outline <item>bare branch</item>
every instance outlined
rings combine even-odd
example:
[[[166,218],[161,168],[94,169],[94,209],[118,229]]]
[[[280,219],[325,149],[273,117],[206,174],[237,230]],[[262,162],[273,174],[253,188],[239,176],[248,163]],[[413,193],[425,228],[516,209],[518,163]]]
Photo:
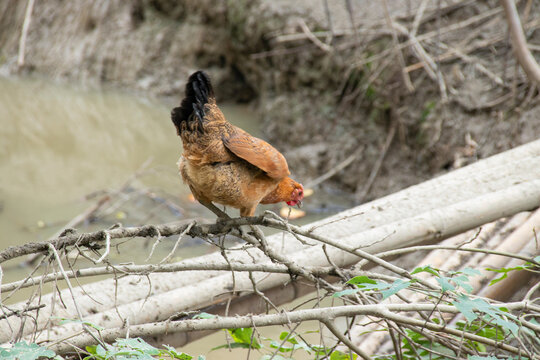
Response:
[[[504,343],[480,336],[468,333],[464,333],[458,330],[434,323],[429,323],[403,315],[399,315],[395,312],[422,311],[430,311],[437,307],[441,312],[450,313],[459,313],[458,309],[453,306],[428,304],[376,304],[370,305],[339,306],[328,308],[309,309],[265,315],[251,315],[235,317],[216,317],[209,319],[186,320],[175,322],[168,321],[141,325],[130,326],[130,337],[147,337],[166,333],[170,334],[189,331],[210,330],[249,327],[255,326],[260,327],[293,323],[312,320],[316,320],[324,322],[334,318],[347,316],[366,315],[383,318],[409,325],[417,326],[458,336],[464,335],[465,338],[508,351],[516,354],[520,354],[520,349]],[[63,354],[70,351],[73,346],[81,347],[93,343],[93,339],[86,334],[70,338],[70,344],[56,344],[49,347],[58,353]],[[126,335],[127,328],[118,328],[101,331],[103,341],[112,341]],[[498,303],[497,306],[503,306],[511,311],[517,311],[531,307],[538,311],[539,307],[521,302],[514,303]],[[534,359],[540,359],[539,355]]]
[[[517,59],[523,69],[531,82],[540,83],[540,65],[538,64],[528,48],[526,40],[515,4],[513,0],[501,0],[501,4],[504,9],[507,19],[508,25],[512,40],[512,46]]]

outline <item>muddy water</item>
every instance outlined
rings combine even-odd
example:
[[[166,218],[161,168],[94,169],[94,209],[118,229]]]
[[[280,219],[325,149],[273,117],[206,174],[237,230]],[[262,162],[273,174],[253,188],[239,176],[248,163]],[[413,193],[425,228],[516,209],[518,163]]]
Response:
[[[61,222],[76,214],[85,204],[80,200],[87,194],[96,190],[116,187],[140,166],[148,157],[153,156],[156,163],[174,164],[179,148],[174,132],[167,120],[168,112],[164,106],[141,99],[116,93],[81,89],[64,86],[52,85],[40,80],[16,79],[0,79],[0,199],[2,206],[0,217],[1,236],[0,243],[2,247],[43,239],[49,235],[47,231],[37,231],[38,224]]]

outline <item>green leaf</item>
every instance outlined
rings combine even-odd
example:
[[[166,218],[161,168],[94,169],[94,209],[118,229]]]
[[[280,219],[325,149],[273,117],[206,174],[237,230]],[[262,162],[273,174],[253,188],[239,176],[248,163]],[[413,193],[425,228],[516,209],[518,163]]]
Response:
[[[471,293],[473,289],[473,285],[472,287],[468,282],[469,282],[469,277],[464,275],[461,275],[451,278],[452,282],[453,281],[459,286],[469,293]]]
[[[468,355],[468,360],[498,360],[500,359],[494,356],[484,356]]]
[[[302,341],[292,345],[282,344],[281,342],[275,341],[271,341],[270,343],[270,347],[276,349],[282,353],[289,352],[300,349],[302,349],[310,354],[313,350],[309,345]]]
[[[281,352],[290,352],[294,350],[295,349],[295,345],[290,346],[285,344],[282,345],[281,342],[279,342],[274,340],[270,342],[270,347],[276,349]]]
[[[505,338],[505,333],[502,327],[496,325],[494,326],[485,323],[481,321],[475,320],[469,324],[461,321],[456,322],[456,328],[460,330],[470,332],[476,335],[495,340],[501,341]]]
[[[101,331],[105,329],[105,328],[91,322],[85,320],[75,319],[71,319],[55,317],[51,317],[54,319],[59,319],[60,321],[60,325],[66,324],[69,323],[74,323],[83,324],[91,327],[99,331]]]
[[[404,281],[400,279],[396,279],[389,289],[381,291],[382,296],[383,294],[383,299],[385,299],[392,295],[393,295],[402,290],[410,286],[411,282],[409,281]]]
[[[96,355],[100,356],[101,357],[105,357],[107,354],[107,350],[101,345],[97,345],[96,350]]]
[[[91,355],[97,354],[96,351],[96,347],[98,346],[94,345],[89,345],[91,346],[86,346],[86,351],[91,354],[93,354]]]
[[[357,276],[355,277],[354,277],[348,281],[347,280],[347,284],[357,285],[366,284],[377,284],[377,281],[374,280],[366,276]]]
[[[182,352],[175,356],[173,357],[180,360],[191,360],[193,357],[189,355]],[[197,358],[201,359],[201,355]],[[205,358],[203,357],[202,357],[203,360]]]
[[[225,344],[212,348],[211,351],[212,351],[224,348],[229,348],[233,349],[240,348],[249,349],[251,345],[243,343],[239,343],[233,342],[235,343]]]
[[[24,341],[15,343],[12,348],[6,348],[0,347],[0,359],[5,360],[35,360],[41,357],[52,358],[56,356],[55,352],[44,347],[42,347],[34,343],[29,344]]]
[[[266,354],[268,355],[264,355],[259,359],[262,360],[270,360],[268,359],[277,360],[290,360],[290,358],[286,358],[278,354],[276,354],[273,356],[270,354]]]
[[[527,263],[525,264],[510,268],[502,268],[498,269],[486,268],[487,271],[493,271],[491,272],[501,273],[502,275],[501,277],[493,279],[490,283],[489,286],[490,286],[507,278],[509,272],[513,271],[517,271],[529,269],[531,268],[531,263]]]
[[[294,335],[289,336],[290,333],[285,331],[279,334],[281,335],[279,336],[280,340],[283,340],[287,338],[287,342],[289,342],[293,344],[298,344],[298,342],[296,340]]]
[[[245,344],[254,349],[260,349],[261,347],[257,340],[253,335],[253,328],[237,328],[235,329],[230,329],[228,330],[231,335],[233,339],[236,343]]]
[[[459,295],[458,296],[458,300],[453,302],[453,304],[464,316],[467,320],[469,322],[471,322],[475,320],[478,316],[474,313],[475,307],[471,300],[466,296],[461,294]]]
[[[130,348],[146,354],[154,356],[160,354],[160,350],[150,345],[141,339],[139,338],[130,338],[126,339],[118,339],[115,344],[121,348]]]
[[[484,313],[488,316],[488,320],[491,319],[498,325],[505,329],[509,330],[514,336],[518,335],[519,326],[515,323],[507,320],[507,318],[515,319],[516,317],[491,304],[482,299],[471,299],[463,294],[459,294],[457,301],[453,302],[454,306],[456,306],[469,322],[474,321],[478,316],[473,312],[476,310]]]
[[[426,272],[438,277],[440,276],[439,271],[438,269],[434,268],[429,265],[425,265],[425,266],[415,268],[411,273],[411,275],[418,274],[416,273]]]
[[[356,293],[359,291],[372,290],[384,290],[390,288],[392,285],[385,282],[381,280],[374,280],[366,276],[358,276],[351,279],[346,283],[354,285],[359,289],[347,289],[333,294],[332,297],[339,297]]]
[[[460,272],[466,275],[471,276],[480,276],[481,274],[481,272],[479,270],[467,267],[467,268],[462,269]]]
[[[353,294],[358,292],[363,290],[361,289],[346,289],[341,291],[340,291],[333,294],[332,293],[332,297],[340,297]]]
[[[215,315],[204,312],[202,312],[193,316],[193,319],[209,319],[214,318],[217,316]]]
[[[170,356],[175,359],[186,360],[191,360],[192,358],[193,357],[189,355],[182,352],[179,353],[175,348],[168,345],[163,345],[169,355]]]
[[[442,291],[445,292],[455,290],[455,288],[449,281],[450,278],[446,277],[440,277],[436,279],[441,287]]]
[[[344,353],[340,351],[336,350],[332,352],[329,359],[332,360],[354,360],[358,358],[357,354],[353,353],[352,354],[352,358],[348,353]]]

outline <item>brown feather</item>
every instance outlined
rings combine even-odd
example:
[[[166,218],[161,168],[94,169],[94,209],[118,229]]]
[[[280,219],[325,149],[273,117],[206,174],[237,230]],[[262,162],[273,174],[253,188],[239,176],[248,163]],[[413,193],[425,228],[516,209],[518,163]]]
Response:
[[[290,174],[287,163],[283,155],[272,146],[266,142],[258,138],[252,136],[239,128],[235,128],[235,132],[231,135],[223,137],[223,142],[225,146],[237,156],[243,159],[264,171],[270,177],[279,181]]]

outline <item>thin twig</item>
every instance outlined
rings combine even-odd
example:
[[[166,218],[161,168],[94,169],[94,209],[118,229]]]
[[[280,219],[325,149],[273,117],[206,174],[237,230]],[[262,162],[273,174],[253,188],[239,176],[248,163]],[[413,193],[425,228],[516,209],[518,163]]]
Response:
[[[305,33],[309,40],[319,48],[325,52],[330,52],[332,49],[332,47],[326,44],[321,41],[315,36],[313,34],[305,22],[302,18],[298,18],[298,23],[304,33]]]
[[[63,267],[62,262],[57,251],[53,245],[49,243],[49,249],[53,254],[56,260],[59,269],[61,273],[65,280],[69,290],[72,297],[73,303],[82,326],[86,333],[87,333],[96,341],[106,349],[107,349],[107,345],[100,339],[96,337],[86,324],[84,322],[82,314],[75,297],[72,285]]]
[[[40,309],[46,307],[46,304],[40,304],[38,305],[30,306],[21,310],[12,310],[8,312],[4,312],[4,314],[0,316],[0,320],[5,319],[12,316],[20,316],[28,312]]]
[[[371,187],[381,167],[385,157],[392,142],[394,138],[398,125],[397,114],[395,114],[395,110],[391,110],[394,114],[389,132],[379,156],[373,167],[367,180],[356,198],[358,202],[363,202]]]
[[[395,28],[389,12],[387,0],[383,0],[383,4],[385,16],[386,21],[388,26],[392,31],[392,37],[394,44],[394,51],[399,62],[401,67],[401,72],[404,84],[409,92],[414,92],[414,87],[412,83],[408,73],[403,70],[406,66],[405,60],[401,48],[399,48],[399,42]]]
[[[344,160],[332,168],[322,175],[309,182],[304,186],[308,188],[316,186],[330,178],[351,164],[361,155],[365,148],[364,146],[361,146]]]
[[[108,255],[110,251],[110,247],[111,239],[109,232],[106,230],[103,231],[103,232],[105,236],[105,251],[100,258],[95,261],[96,264],[101,263]]]
[[[344,344],[358,355],[365,360],[371,360],[371,357],[354,344],[345,336],[338,330],[331,320],[326,320],[322,321],[327,328]]]
[[[161,264],[169,260],[176,251],[179,244],[182,239],[191,229],[196,223],[194,221],[190,223],[189,223],[184,231],[179,235],[177,240],[173,248],[169,254],[164,258],[160,261],[160,265]]]
[[[527,75],[530,81],[540,83],[540,65],[538,64],[528,48],[526,39],[516,7],[514,0],[500,0],[501,4],[504,9],[506,16],[512,40],[512,47],[519,63]]]
[[[25,57],[26,41],[31,19],[35,0],[28,0],[23,25],[19,42],[18,60],[17,64],[19,68],[23,67],[25,63]]]

